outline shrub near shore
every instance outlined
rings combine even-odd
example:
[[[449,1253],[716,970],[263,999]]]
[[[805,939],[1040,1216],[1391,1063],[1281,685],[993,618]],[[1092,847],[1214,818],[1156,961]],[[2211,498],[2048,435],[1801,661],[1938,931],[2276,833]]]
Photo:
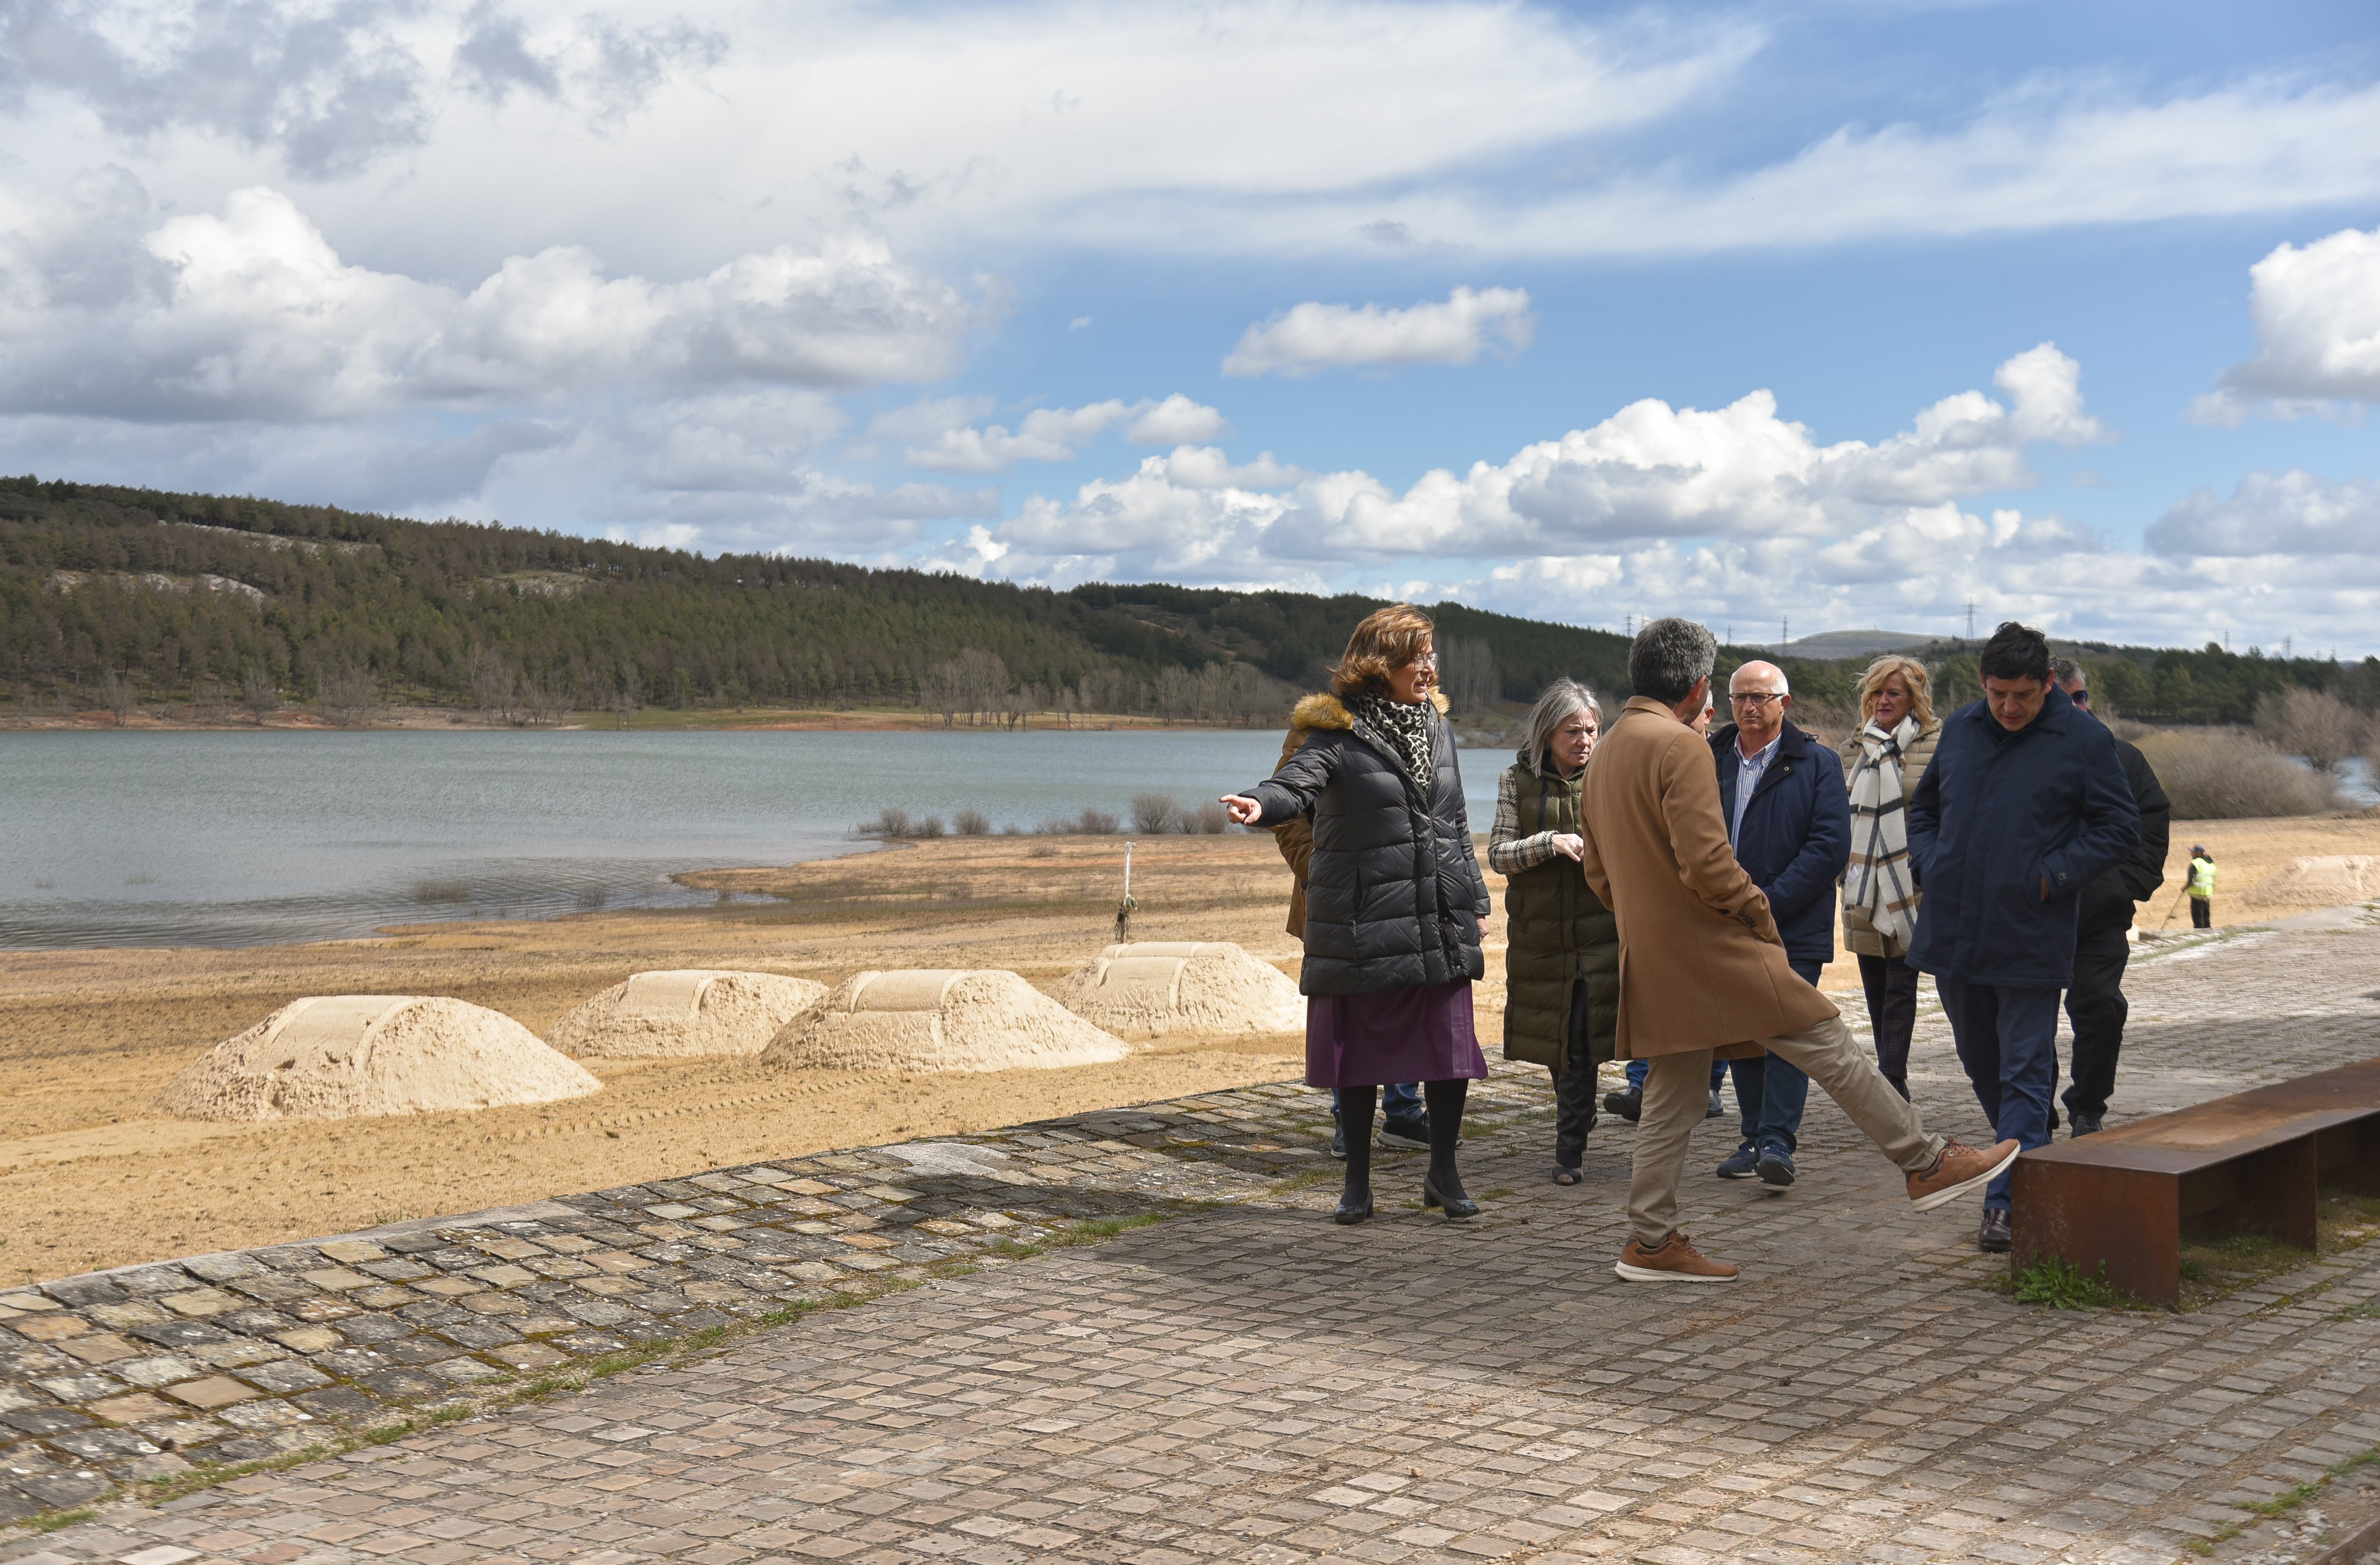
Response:
[[[1220,801],[1207,800],[1191,807],[1162,792],[1135,793],[1131,802],[1131,830],[1139,836],[1220,835],[1230,828],[1229,819]],[[945,836],[978,837],[996,834],[988,816],[973,808],[958,811],[949,828],[939,815],[915,816],[899,807],[886,807],[876,819],[855,827],[857,836],[905,841],[932,840]],[[1028,829],[1012,822],[1000,828],[996,835],[1113,836],[1122,832],[1124,821],[1116,815],[1087,807],[1075,818],[1047,819]]]

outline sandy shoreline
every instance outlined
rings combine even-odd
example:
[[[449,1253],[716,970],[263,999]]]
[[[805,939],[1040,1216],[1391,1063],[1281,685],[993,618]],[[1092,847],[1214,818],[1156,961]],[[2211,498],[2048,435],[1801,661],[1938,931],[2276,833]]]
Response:
[[[0,1281],[20,1281],[201,1251],[266,1244],[674,1175],[727,1163],[969,1131],[1301,1074],[1299,1037],[1182,1039],[1113,1065],[960,1076],[777,1073],[749,1059],[588,1062],[607,1086],[601,1095],[543,1107],[310,1124],[230,1125],[164,1118],[150,1103],[188,1061],[302,994],[443,993],[502,1011],[542,1036],[569,1006],[641,969],[689,966],[747,967],[833,982],[862,968],[999,966],[1045,988],[1110,940],[1123,843],[1111,838],[947,838],[912,850],[683,876],[698,889],[763,893],[771,899],[688,910],[587,914],[548,922],[463,922],[397,927],[369,940],[226,949],[0,952],[0,1196],[12,1215],[0,1245]],[[1267,836],[1143,840],[1135,853],[1136,939],[1233,940],[1294,976],[1300,953],[1281,927],[1287,875]],[[2158,927],[2192,842],[2207,842],[2224,868],[2218,924],[2304,910],[2250,906],[2246,889],[2300,855],[2380,853],[2380,818],[2180,825],[2166,892],[2143,907],[2143,926]],[[1491,876],[1500,911],[1488,927],[1488,977],[1477,989],[1480,1036],[1492,1053],[1502,1034],[1501,882]],[[1840,959],[1823,981],[1858,1016],[1856,964]]]

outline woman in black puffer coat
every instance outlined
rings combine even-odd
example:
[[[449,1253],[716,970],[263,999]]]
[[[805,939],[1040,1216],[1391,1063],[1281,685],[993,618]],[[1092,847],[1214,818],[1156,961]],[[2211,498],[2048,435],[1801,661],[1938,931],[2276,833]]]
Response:
[[[1339,1089],[1348,1159],[1339,1222],[1361,1222],[1373,1212],[1368,1167],[1372,1121],[1379,1085],[1422,1080],[1432,1150],[1423,1199],[1455,1219],[1475,1215],[1453,1161],[1468,1081],[1488,1074],[1474,1029],[1471,983],[1484,974],[1479,928],[1490,904],[1475,853],[1453,741],[1434,687],[1433,625],[1420,611],[1400,603],[1375,613],[1358,625],[1333,676],[1334,695],[1307,698],[1295,719],[1312,736],[1269,780],[1223,801],[1235,821],[1261,826],[1312,812],[1315,848],[1308,867],[1302,989],[1308,997],[1307,1083]]]

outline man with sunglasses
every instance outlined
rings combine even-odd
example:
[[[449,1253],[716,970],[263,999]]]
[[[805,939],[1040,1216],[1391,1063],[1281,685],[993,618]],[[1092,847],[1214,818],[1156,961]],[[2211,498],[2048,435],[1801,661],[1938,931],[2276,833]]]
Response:
[[[2137,746],[2117,736],[2113,741],[2140,817],[2141,841],[2136,848],[2085,884],[2079,900],[2073,975],[2064,1002],[2073,1033],[2071,1081],[2063,1095],[2072,1137],[2099,1131],[2113,1090],[2129,1007],[2120,987],[2128,965],[2131,928],[2138,902],[2153,895],[2162,883],[2170,840],[2170,804],[2146,758]],[[2072,660],[2060,658],[2051,662],[2053,680],[2079,711],[2094,715],[2083,668]]]
[[[1834,952],[1835,888],[1849,860],[1851,831],[1847,788],[1838,755],[1786,720],[1792,699],[1787,676],[1776,664],[1756,661],[1741,665],[1730,677],[1728,696],[1732,721],[1708,734],[1730,842],[1744,872],[1767,898],[1791,968],[1813,987]],[[1788,1060],[1772,1057],[1730,1060],[1740,1119],[1741,1146],[1715,1171],[1721,1179],[1758,1178],[1770,1185],[1790,1186],[1797,1176],[1793,1159],[1810,1078]]]

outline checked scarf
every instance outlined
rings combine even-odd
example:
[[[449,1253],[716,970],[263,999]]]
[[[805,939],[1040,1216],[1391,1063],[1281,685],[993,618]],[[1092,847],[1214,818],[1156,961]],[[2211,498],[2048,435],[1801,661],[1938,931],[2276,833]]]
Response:
[[[1364,694],[1352,702],[1355,714],[1363,718],[1393,748],[1414,780],[1427,795],[1432,778],[1433,757],[1430,720],[1434,710],[1427,701],[1407,705],[1379,694]]]
[[[1863,908],[1873,927],[1905,952],[1913,938],[1917,898],[1909,866],[1900,756],[1920,732],[1913,717],[1905,717],[1889,734],[1871,721],[1858,735],[1864,751],[1851,782],[1852,853],[1845,877],[1845,905]]]

